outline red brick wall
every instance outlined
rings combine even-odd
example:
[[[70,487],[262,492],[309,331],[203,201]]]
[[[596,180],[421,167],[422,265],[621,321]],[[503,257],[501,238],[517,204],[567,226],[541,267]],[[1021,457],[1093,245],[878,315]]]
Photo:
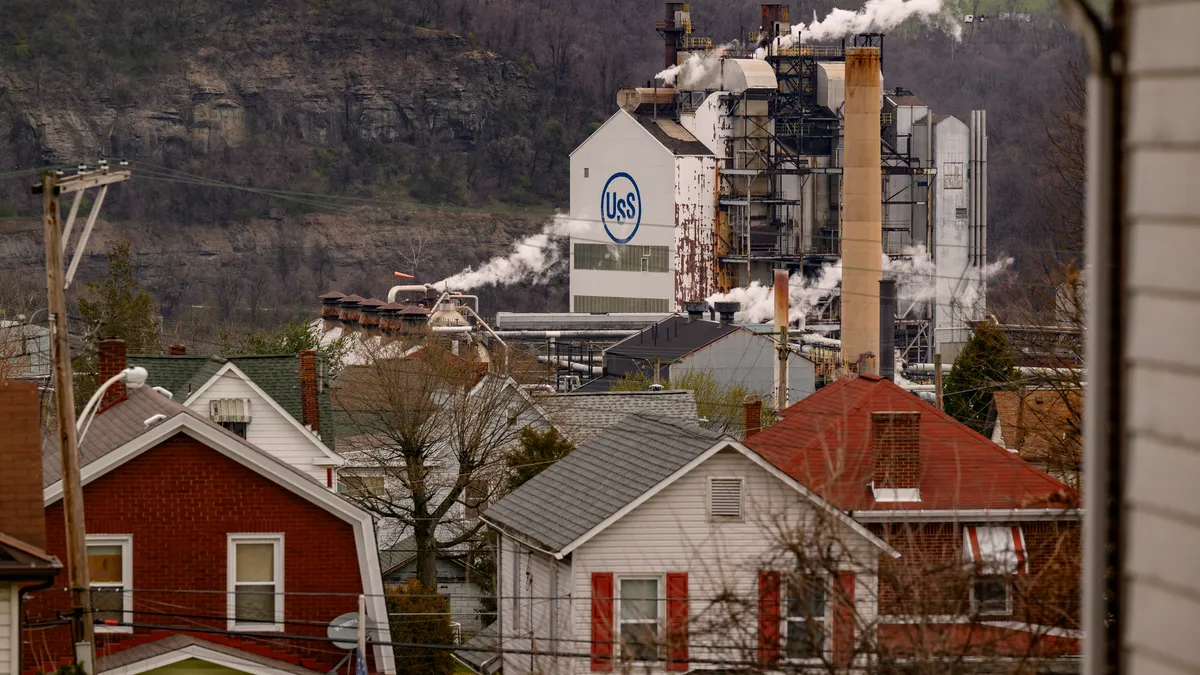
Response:
[[[302,404],[302,423],[316,431],[320,431],[320,421],[317,392],[317,381],[316,352],[312,350],[303,350],[298,353],[298,364]]]
[[[879,610],[880,615],[927,616],[947,615],[959,617],[970,616],[969,590],[972,574],[963,564],[962,526],[951,523],[923,523],[919,524],[871,525],[870,529],[886,540],[901,554],[901,558],[880,557]],[[1071,521],[1022,523],[1030,566],[1028,574],[1013,575],[1013,613],[1009,616],[987,617],[987,620],[1018,622],[1065,629],[1079,629],[1080,539],[1079,523]],[[1021,641],[1009,643],[1008,638],[995,644],[983,645],[984,633],[976,631],[971,651],[1007,649]],[[952,651],[963,647],[943,645]],[[1038,636],[1034,641],[1045,640],[1045,636]]]
[[[873,480],[875,488],[911,489],[919,487],[920,475],[919,442],[920,412],[871,412],[871,433],[873,456]]]
[[[98,341],[98,385],[100,385],[126,368],[126,346],[124,340],[112,339]],[[105,393],[98,406],[97,412],[102,412],[107,408],[127,398],[126,385],[122,382],[116,382]]]
[[[362,592],[353,526],[188,437],[178,435],[84,487],[87,532],[133,535],[133,581],[134,593],[134,623],[227,628],[223,619],[183,618],[147,613],[159,612],[226,617],[227,533],[249,532],[284,533],[285,621],[312,622],[316,625],[285,624],[285,633],[325,636],[326,623],[338,615],[358,609],[355,595],[291,595],[297,592],[356,594]],[[26,667],[70,653],[69,632],[63,627],[26,631]],[[66,593],[58,590],[39,593],[25,607],[28,621],[51,620],[68,605]],[[327,643],[275,640],[268,643],[308,658],[317,658],[330,668],[345,652]],[[61,501],[47,507],[48,549],[66,562]],[[98,654],[104,654],[106,645],[132,636],[106,635],[98,638]],[[183,593],[178,590],[213,590],[221,593]],[[66,571],[59,575],[57,590],[65,586]]]
[[[0,418],[3,422],[4,431],[0,435],[0,454],[4,465],[0,472],[0,531],[39,548],[45,547],[45,528],[42,493],[42,474],[40,412],[37,385],[31,382],[8,381],[0,379]]]

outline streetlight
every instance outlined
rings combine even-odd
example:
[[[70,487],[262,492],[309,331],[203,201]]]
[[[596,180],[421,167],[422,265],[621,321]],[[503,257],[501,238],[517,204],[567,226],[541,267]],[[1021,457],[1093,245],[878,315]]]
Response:
[[[145,368],[138,366],[126,368],[106,381],[97,389],[80,414],[76,424],[78,436],[77,444],[81,445],[87,429],[95,415],[93,414],[89,419],[89,413],[96,405],[108,388],[124,379],[126,386],[137,389],[144,385],[148,377],[148,373]]]

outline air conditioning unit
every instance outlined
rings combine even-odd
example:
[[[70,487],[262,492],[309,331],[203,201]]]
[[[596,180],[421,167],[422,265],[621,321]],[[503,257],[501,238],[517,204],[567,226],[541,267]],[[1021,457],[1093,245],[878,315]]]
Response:
[[[247,398],[227,398],[210,400],[210,419],[216,423],[249,423],[251,419],[251,401]]]

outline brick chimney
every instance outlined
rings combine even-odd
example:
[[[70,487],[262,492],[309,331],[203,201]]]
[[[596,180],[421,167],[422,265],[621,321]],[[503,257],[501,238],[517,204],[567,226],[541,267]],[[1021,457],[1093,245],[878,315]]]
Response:
[[[42,479],[41,430],[39,420],[39,398],[36,384],[31,382],[7,381],[0,379],[0,419],[4,420],[4,433],[0,435],[0,455],[4,460],[4,469],[0,473],[0,532],[42,549],[46,547]]]
[[[748,396],[744,401],[744,440],[748,440],[761,430],[761,422],[762,400],[756,396]]]
[[[877,500],[880,500],[881,490],[886,490],[895,497],[896,490],[915,491],[919,488],[921,471],[919,450],[920,412],[871,412],[871,435],[873,466],[873,484]],[[911,493],[906,499],[894,498],[890,501],[915,501]]]
[[[179,344],[173,344],[168,346],[168,356],[182,356],[186,355],[186,346]]]
[[[126,346],[124,340],[114,339],[103,339],[98,342],[99,369],[98,374],[98,386],[102,384],[126,368]],[[127,391],[124,382],[117,382],[106,391],[97,409],[98,415],[110,407],[127,399]]]
[[[302,423],[316,432],[320,432],[320,425],[317,384],[316,352],[312,350],[301,350],[299,354],[299,375],[301,392],[302,414]]]

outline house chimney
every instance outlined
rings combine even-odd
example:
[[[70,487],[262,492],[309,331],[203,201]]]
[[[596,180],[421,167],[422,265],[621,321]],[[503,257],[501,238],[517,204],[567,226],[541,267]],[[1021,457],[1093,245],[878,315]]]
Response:
[[[844,113],[843,224],[841,238],[843,269],[841,300],[841,357],[844,364],[858,364],[861,354],[879,354],[879,282],[882,278],[882,211],[880,50],[876,47],[846,48],[846,76]]]
[[[732,324],[736,313],[740,308],[740,303],[736,302],[715,302],[714,307],[720,318],[720,324],[725,325]]]
[[[98,342],[98,385],[102,384],[126,368],[126,346],[124,340],[114,339],[103,339]],[[97,409],[98,415],[110,407],[127,399],[127,391],[124,382],[116,382],[105,393]]]
[[[4,419],[4,433],[0,435],[0,457],[4,457],[4,470],[0,472],[0,492],[3,496],[3,506],[0,510],[0,532],[42,549],[46,547],[42,479],[41,432],[39,420],[40,411],[37,385],[32,382],[0,380],[0,418]]]
[[[897,310],[896,282],[892,280],[880,280],[879,285],[880,311],[880,326],[878,366],[878,375],[890,381],[894,379],[895,365],[895,318]]]
[[[706,309],[708,309],[707,303],[703,301],[690,301],[683,303],[683,305],[688,317],[689,322],[702,320]]]
[[[320,315],[323,320],[322,331],[329,331],[340,322],[340,310],[339,303],[341,299],[345,297],[342,293],[336,291],[332,291],[318,297],[321,301],[321,310]]]
[[[789,289],[788,270],[777,268],[774,272],[774,286],[773,290],[774,306],[774,324],[776,343],[776,353],[774,361],[775,410],[780,411],[787,407],[790,381],[788,370],[790,353],[788,333],[789,323]]]
[[[312,350],[303,350],[298,353],[302,411],[302,423],[316,432],[320,432],[320,424],[318,400],[318,386],[316,360],[316,352]]]
[[[744,403],[744,440],[748,440],[761,430],[761,420],[762,400],[756,396],[752,395],[745,398]]]
[[[179,344],[173,344],[168,346],[168,356],[182,356],[186,355],[186,346]]]
[[[871,435],[873,466],[873,486],[877,494],[882,490],[915,490],[919,488],[921,471],[919,450],[920,412],[894,411],[892,412],[871,412]]]

